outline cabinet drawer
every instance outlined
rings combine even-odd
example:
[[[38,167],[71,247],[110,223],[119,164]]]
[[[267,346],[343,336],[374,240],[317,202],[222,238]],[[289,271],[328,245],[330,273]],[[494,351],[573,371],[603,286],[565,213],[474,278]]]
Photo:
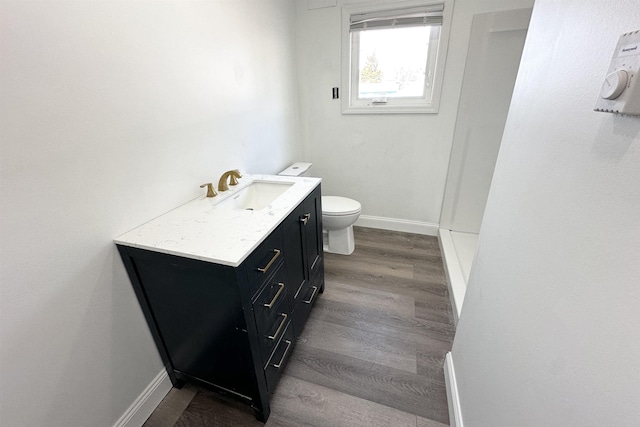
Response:
[[[258,330],[267,330],[274,321],[275,316],[280,313],[290,314],[290,290],[286,283],[286,271],[283,266],[279,266],[274,275],[267,281],[267,285],[261,290],[253,305],[255,319]]]
[[[293,331],[290,324],[286,330],[276,349],[271,356],[265,368],[265,375],[268,389],[271,394],[273,392],[279,380],[294,347],[294,342]]]
[[[250,295],[254,296],[261,286],[277,269],[282,263],[284,258],[282,251],[283,245],[281,231],[279,227],[259,246],[245,262],[249,285]]]

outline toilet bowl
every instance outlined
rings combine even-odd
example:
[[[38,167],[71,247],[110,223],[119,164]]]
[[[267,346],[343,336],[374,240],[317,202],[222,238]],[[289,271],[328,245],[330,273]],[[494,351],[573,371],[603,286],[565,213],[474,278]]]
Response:
[[[359,217],[361,212],[361,204],[353,199],[337,196],[322,196],[322,203],[323,238],[324,246],[324,250],[328,252],[347,255],[351,254],[355,248],[355,244],[353,232],[353,225]]]
[[[345,255],[349,255],[355,250],[355,244],[353,232],[353,225],[359,217],[361,212],[361,204],[353,199],[337,196],[322,196],[322,215],[323,237],[323,248],[325,252]],[[295,163],[278,174],[286,176],[308,176],[312,163]]]

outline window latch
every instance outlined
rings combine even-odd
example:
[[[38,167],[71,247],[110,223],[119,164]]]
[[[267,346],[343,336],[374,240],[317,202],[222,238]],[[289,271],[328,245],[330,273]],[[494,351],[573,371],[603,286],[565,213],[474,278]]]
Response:
[[[373,98],[371,102],[373,104],[385,104],[387,103],[387,99],[386,97],[383,97],[379,98]]]

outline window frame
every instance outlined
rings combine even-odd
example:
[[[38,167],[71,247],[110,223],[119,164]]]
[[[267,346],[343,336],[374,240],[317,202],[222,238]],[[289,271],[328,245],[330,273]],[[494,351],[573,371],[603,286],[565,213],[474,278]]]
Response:
[[[342,86],[343,90],[342,103],[342,114],[396,114],[400,113],[411,114],[421,113],[426,114],[433,114],[438,113],[444,75],[445,62],[452,16],[453,0],[441,0],[437,1],[423,0],[404,0],[406,1],[394,2],[384,1],[347,5],[342,8]],[[431,91],[430,96],[425,97],[401,98],[388,97],[386,103],[376,103],[371,99],[357,99],[359,48],[359,34],[353,41],[350,29],[351,15],[381,11],[398,10],[412,7],[429,6],[443,5],[443,21],[440,29],[438,50],[434,52],[433,48],[429,50],[427,64],[434,61]],[[354,54],[354,48],[358,48],[358,55]]]

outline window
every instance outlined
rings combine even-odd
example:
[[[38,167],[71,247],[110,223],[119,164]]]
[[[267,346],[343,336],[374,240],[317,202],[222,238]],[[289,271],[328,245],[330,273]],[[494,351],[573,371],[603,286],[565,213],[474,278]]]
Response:
[[[422,1],[405,1],[386,4],[348,6],[343,9],[343,94],[343,114],[384,113],[437,113],[446,51],[446,39],[445,8],[451,8],[451,2],[429,3]]]

